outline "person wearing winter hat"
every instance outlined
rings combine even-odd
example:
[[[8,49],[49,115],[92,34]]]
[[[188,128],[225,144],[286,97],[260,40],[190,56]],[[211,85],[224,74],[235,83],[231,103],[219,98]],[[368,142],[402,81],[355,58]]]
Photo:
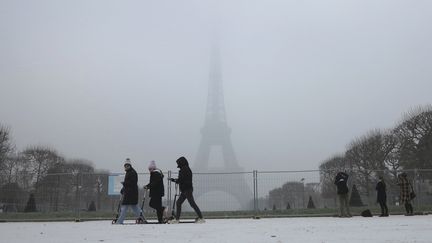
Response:
[[[144,185],[144,189],[149,189],[150,191],[150,199],[149,206],[155,209],[157,214],[158,221],[160,224],[165,223],[164,217],[163,216],[166,208],[162,206],[162,198],[164,195],[164,187],[163,178],[164,176],[161,170],[157,168],[154,160],[152,160],[149,164],[148,169],[150,173],[150,179],[149,183],[145,186]]]
[[[183,202],[187,199],[190,205],[194,210],[198,216],[195,220],[196,223],[204,223],[205,221],[200,210],[195,201],[193,195],[192,172],[189,166],[188,162],[185,157],[181,157],[176,161],[178,169],[180,167],[178,179],[170,178],[170,180],[178,184],[180,188],[180,194],[178,199],[176,203],[176,215],[174,219],[167,223],[174,224],[179,223],[181,212],[181,207]]]
[[[128,157],[124,163],[124,168],[126,172],[125,178],[123,182],[122,181],[123,187],[121,190],[121,193],[123,197],[122,202],[121,208],[120,215],[115,224],[123,224],[124,219],[125,219],[128,208],[131,208],[137,218],[137,223],[144,223],[146,222],[143,216],[142,211],[138,206],[138,177],[136,172],[132,166],[131,162]]]

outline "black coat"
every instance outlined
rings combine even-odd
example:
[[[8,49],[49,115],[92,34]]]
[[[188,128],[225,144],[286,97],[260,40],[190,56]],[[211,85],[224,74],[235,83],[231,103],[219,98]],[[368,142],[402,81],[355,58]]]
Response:
[[[150,197],[163,197],[164,195],[164,187],[163,178],[164,176],[162,172],[163,171],[157,170],[152,171],[150,174],[150,183],[145,186],[150,189]]]
[[[178,185],[179,183],[180,191],[185,192],[183,191],[193,190],[192,176],[193,176],[191,169],[190,170],[188,162],[183,156],[176,161],[178,166],[178,168],[180,168],[179,172],[179,176],[177,180]]]
[[[377,195],[377,201],[378,203],[382,202],[386,202],[386,185],[384,181],[381,180],[377,183],[376,187]]]
[[[180,189],[180,191],[184,191],[193,190],[192,176],[193,176],[191,169],[187,166],[185,166],[181,168],[179,172],[178,182]]]
[[[349,190],[347,185],[348,179],[349,176],[345,173],[343,172],[339,172],[336,176],[334,184],[337,186],[337,194],[347,194]]]
[[[121,192],[123,195],[122,205],[134,205],[138,204],[138,184],[137,186],[138,181],[138,177],[136,172],[132,167],[126,171],[126,173]]]

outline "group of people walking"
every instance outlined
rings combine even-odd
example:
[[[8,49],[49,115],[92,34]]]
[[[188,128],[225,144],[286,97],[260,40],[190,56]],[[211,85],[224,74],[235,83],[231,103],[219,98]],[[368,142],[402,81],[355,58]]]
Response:
[[[346,172],[338,172],[335,177],[334,183],[337,188],[337,193],[339,201],[340,213],[339,217],[352,217],[349,207],[349,190],[347,185],[349,176]],[[410,182],[407,177],[407,174],[404,172],[398,175],[398,180],[397,184],[400,188],[400,195],[399,197],[400,203],[404,205],[406,212],[405,216],[410,216],[414,215],[413,208],[411,201],[415,196],[413,188]],[[378,181],[376,185],[377,197],[377,203],[380,205],[381,211],[380,217],[385,217],[389,216],[389,213],[387,205],[387,190],[385,181],[383,176],[379,176]]]
[[[193,174],[185,157],[180,157],[176,162],[179,169],[179,175],[177,179],[173,178],[168,178],[173,182],[179,185],[180,189],[180,194],[176,203],[176,214],[170,219],[168,219],[166,211],[167,208],[162,205],[162,198],[164,194],[163,172],[157,167],[155,161],[151,161],[149,164],[148,169],[150,173],[150,179],[148,184],[144,186],[144,190],[149,190],[150,201],[148,205],[156,211],[158,223],[162,224],[167,223],[174,224],[179,223],[181,212],[182,203],[187,199],[192,208],[193,208],[198,216],[195,221],[197,223],[204,223],[205,221],[200,210],[193,197],[193,187],[192,178]],[[141,208],[138,205],[138,178],[137,173],[133,167],[129,157],[124,163],[124,167],[126,174],[123,183],[122,181],[123,186],[120,192],[122,196],[120,211],[120,216],[112,223],[123,224],[128,208],[131,208],[137,218],[136,223],[147,223]]]
[[[149,206],[156,210],[157,218],[159,224],[167,223],[174,224],[178,223],[181,215],[181,208],[183,203],[186,199],[197,214],[196,223],[203,223],[205,221],[201,212],[193,197],[193,185],[192,178],[193,174],[185,157],[179,157],[176,161],[179,172],[178,178],[169,178],[169,180],[179,185],[180,190],[180,194],[176,203],[176,213],[169,220],[166,211],[167,208],[162,205],[162,198],[164,194],[163,172],[157,167],[155,161],[150,162],[148,168],[150,175],[150,180],[148,184],[144,186],[144,190],[149,190],[150,201]],[[123,182],[123,186],[120,192],[122,196],[119,218],[115,220],[115,224],[123,224],[128,208],[131,208],[137,218],[137,223],[145,223],[147,222],[143,214],[142,209],[138,205],[138,178],[137,173],[133,167],[129,158],[124,162],[124,167],[126,174]],[[348,184],[349,175],[345,172],[337,172],[334,183],[336,186],[340,209],[340,217],[352,217],[349,206],[349,191]],[[400,187],[400,202],[404,205],[407,216],[414,215],[413,208],[411,201],[415,196],[413,188],[407,177],[405,172],[398,175],[398,184]],[[376,185],[377,197],[377,202],[380,206],[381,212],[380,218],[389,216],[387,204],[387,190],[385,181],[383,176],[379,176],[379,179]]]

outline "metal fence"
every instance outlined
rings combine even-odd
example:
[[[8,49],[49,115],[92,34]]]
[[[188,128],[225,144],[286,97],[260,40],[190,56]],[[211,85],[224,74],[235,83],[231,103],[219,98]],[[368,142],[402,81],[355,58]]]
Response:
[[[263,171],[216,173],[194,173],[194,195],[197,203],[204,214],[227,217],[231,215],[238,216],[255,216],[272,214],[279,215],[287,215],[295,213],[310,214],[317,214],[337,212],[336,188],[333,182],[335,171],[308,170],[306,171]],[[46,175],[33,185],[25,185],[13,182],[1,186],[0,197],[0,220],[37,219],[97,219],[108,218],[116,211],[120,196],[108,195],[108,174],[73,173],[75,174],[52,174]],[[395,176],[385,171],[372,171],[366,179],[354,173],[350,173],[350,178],[349,182],[351,198],[357,198],[357,202],[352,202],[353,204],[370,208],[377,208],[375,187],[377,180],[377,175],[384,174],[387,186],[388,204],[397,208],[399,199],[399,188]],[[409,178],[417,195],[413,202],[414,206],[418,208],[429,208],[432,204],[432,170],[413,170],[408,172]],[[171,209],[176,188],[174,184],[166,179],[170,177],[177,178],[177,172],[166,171],[164,180],[165,192],[163,203]],[[149,173],[139,173],[140,203],[144,195],[143,186],[149,182]],[[153,210],[148,207],[148,198],[144,208],[146,215],[154,216]],[[184,202],[184,210],[185,214],[192,211],[187,202]],[[355,197],[355,192],[360,197]]]

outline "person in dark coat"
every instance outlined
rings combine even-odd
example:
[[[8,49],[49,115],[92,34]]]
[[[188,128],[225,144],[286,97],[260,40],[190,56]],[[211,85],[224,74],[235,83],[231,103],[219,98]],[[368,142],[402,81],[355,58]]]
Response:
[[[163,178],[164,176],[161,170],[156,167],[155,161],[151,161],[148,167],[150,174],[150,179],[149,184],[147,184],[144,188],[145,190],[149,189],[150,191],[150,200],[149,205],[156,210],[158,221],[160,224],[164,223],[163,215],[166,208],[162,206],[162,198],[164,195],[164,189]]]
[[[126,173],[123,183],[122,181],[123,187],[120,192],[122,195],[122,202],[120,215],[116,223],[118,224],[122,224],[126,216],[127,210],[129,208],[131,208],[137,218],[137,222],[145,222],[145,219],[143,217],[142,210],[138,206],[138,177],[136,172],[132,166],[129,158],[127,158],[124,164],[124,168]]]
[[[340,217],[352,217],[350,213],[349,206],[349,190],[347,184],[349,176],[344,172],[338,172],[335,178],[335,182],[334,183],[337,187],[337,194],[339,199],[340,213]]]
[[[412,186],[407,177],[407,174],[404,172],[399,175],[398,176],[398,184],[400,187],[400,200],[401,204],[404,204],[406,211],[406,216],[410,216],[414,215],[413,212],[413,207],[411,203],[412,197],[411,199],[410,193],[413,191]]]
[[[379,176],[379,180],[376,186],[377,196],[377,201],[379,204],[381,208],[381,213],[380,217],[385,217],[389,216],[388,212],[388,208],[386,202],[387,197],[386,192],[386,184],[385,184],[383,176]]]
[[[193,195],[192,172],[189,166],[188,162],[185,157],[181,157],[176,161],[178,169],[180,167],[178,179],[170,178],[170,180],[178,184],[180,188],[180,194],[177,200],[176,205],[176,214],[175,218],[168,223],[179,223],[181,212],[181,207],[183,202],[187,199],[190,205],[195,211],[198,216],[195,221],[197,223],[204,223],[205,221],[199,208],[195,202]]]

